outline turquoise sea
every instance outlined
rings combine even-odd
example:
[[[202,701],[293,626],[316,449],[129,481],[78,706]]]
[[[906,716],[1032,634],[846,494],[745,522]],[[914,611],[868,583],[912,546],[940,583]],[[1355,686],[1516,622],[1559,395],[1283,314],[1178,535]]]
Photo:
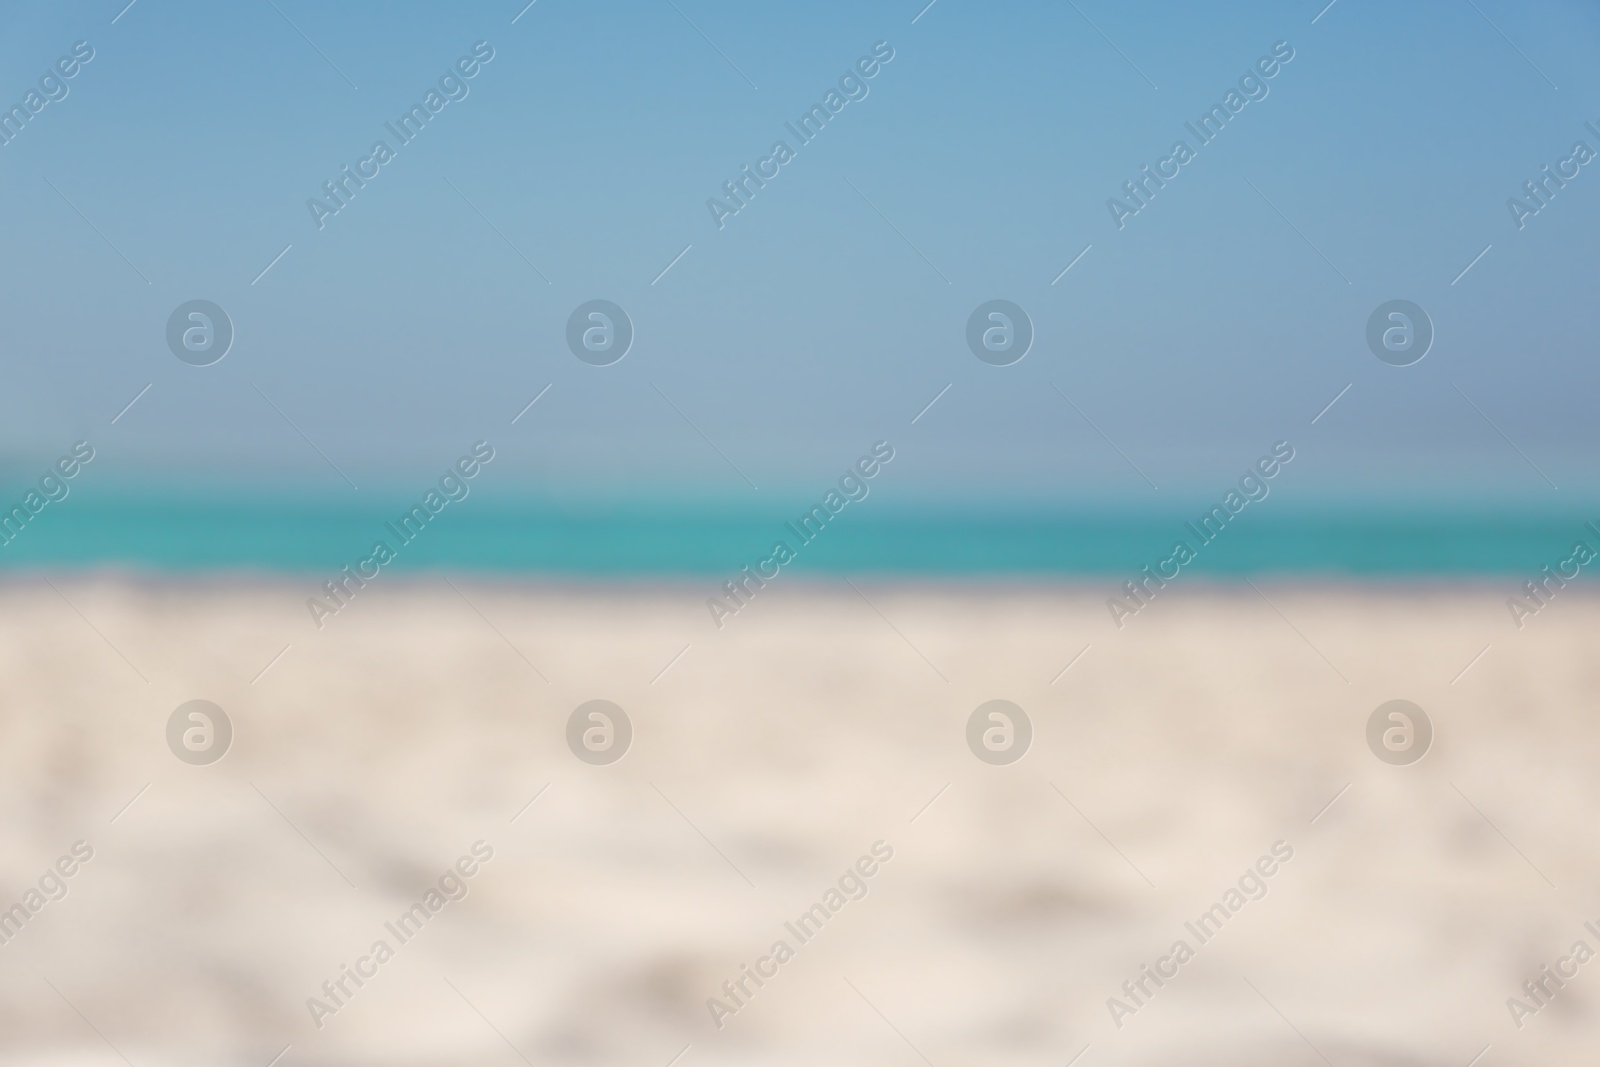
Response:
[[[799,557],[785,572],[919,577],[986,576],[1128,576],[1168,555],[1180,537],[1199,549],[1186,573],[1224,577],[1264,574],[1319,576],[1529,576],[1564,557],[1579,538],[1600,546],[1582,513],[1349,507],[1250,506],[1204,547],[1185,524],[1205,508],[1097,508],[1090,512],[994,506],[916,508],[877,502],[850,505],[807,545],[787,525],[805,506],[562,505],[532,500],[514,504],[475,497],[448,505],[407,545],[386,524],[410,505],[400,496],[385,504],[366,493],[358,500],[210,496],[176,498],[75,496],[49,505],[0,551],[0,570],[109,568],[156,572],[257,571],[331,572],[368,555],[380,538],[397,550],[396,571],[434,568],[574,577],[727,576],[768,556],[777,540],[785,540]]]

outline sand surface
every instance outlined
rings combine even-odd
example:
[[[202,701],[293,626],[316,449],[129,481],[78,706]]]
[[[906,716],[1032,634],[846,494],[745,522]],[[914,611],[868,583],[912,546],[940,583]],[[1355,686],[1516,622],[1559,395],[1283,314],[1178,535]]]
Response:
[[[80,840],[94,853],[0,950],[0,1056],[13,1065],[283,1064],[636,1064],[933,1064],[1198,1064],[1468,1065],[1592,1063],[1600,964],[1587,965],[1518,1029],[1505,1002],[1600,922],[1598,603],[1569,595],[1516,631],[1499,587],[1328,587],[1175,587],[1118,632],[1098,587],[773,586],[718,633],[696,587],[547,587],[461,578],[375,584],[318,631],[303,606],[311,581],[168,582],[15,579],[0,589],[0,908],[19,901]],[[1424,707],[1437,734],[1420,763],[1390,767],[1367,750],[1367,717],[1395,697]],[[565,741],[568,715],[596,697],[623,707],[635,733],[625,758],[604,767],[580,762]],[[968,715],[998,697],[1027,711],[1035,736],[1021,761],[993,767],[967,749]],[[236,735],[221,761],[194,767],[168,750],[168,716],[196,697],[223,707]],[[1280,840],[1293,854],[1204,945],[1185,929]],[[480,841],[494,855],[403,945],[386,929]],[[808,942],[785,930],[879,842],[894,853]],[[1117,1026],[1106,1001],[1183,938],[1195,955]],[[382,938],[395,952],[318,1027],[306,1002]],[[706,1003],[783,938],[795,952],[718,1027]]]

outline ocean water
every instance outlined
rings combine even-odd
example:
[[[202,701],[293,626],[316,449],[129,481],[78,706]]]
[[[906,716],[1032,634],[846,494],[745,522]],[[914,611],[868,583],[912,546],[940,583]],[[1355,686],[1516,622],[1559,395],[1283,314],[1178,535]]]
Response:
[[[808,543],[792,525],[805,506],[581,506],[471,498],[448,505],[407,543],[391,524],[411,503],[219,495],[167,499],[74,497],[48,505],[0,550],[0,571],[108,567],[156,572],[235,570],[330,572],[368,557],[379,540],[396,552],[390,567],[403,572],[430,568],[575,577],[729,576],[772,555],[775,543],[784,541],[796,556],[785,572],[906,576],[1131,576],[1144,566],[1166,559],[1179,539],[1196,552],[1184,573],[1222,578],[1252,575],[1371,576],[1529,575],[1564,558],[1581,538],[1600,548],[1583,515],[1455,508],[1249,507],[1206,544],[1189,524],[1204,508],[1160,510],[1105,507],[1082,513],[987,505],[968,509],[849,505]]]

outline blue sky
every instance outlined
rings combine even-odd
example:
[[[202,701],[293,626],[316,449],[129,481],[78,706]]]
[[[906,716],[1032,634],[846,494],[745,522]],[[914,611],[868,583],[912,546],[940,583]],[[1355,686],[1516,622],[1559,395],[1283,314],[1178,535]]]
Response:
[[[1599,166],[1589,165],[1519,231],[1505,201],[1600,123],[1594,56],[1600,12],[1582,3],[1378,3],[1201,5],[935,2],[765,6],[683,0],[610,5],[551,0],[483,5],[198,3],[117,0],[12,11],[0,40],[0,98],[16,103],[78,40],[96,55],[0,154],[0,187],[12,208],[1,263],[8,358],[0,398],[0,466],[19,485],[81,437],[94,441],[101,484],[347,491],[346,482],[425,483],[476,439],[494,441],[506,490],[736,498],[752,489],[823,485],[878,438],[895,442],[901,492],[949,503],[984,493],[1030,503],[1224,487],[1279,438],[1299,449],[1298,494],[1397,498],[1442,491],[1532,499],[1592,483]],[[705,204],[881,40],[895,50],[869,87],[719,231]],[[321,231],[305,204],[481,40],[496,58]],[[1281,40],[1295,56],[1196,159],[1119,231],[1105,204]],[[1363,341],[1368,314],[1393,297],[1420,303],[1438,332],[1427,358],[1404,369],[1380,363]],[[1022,305],[1037,331],[1029,356],[1003,369],[978,362],[963,342],[968,314],[993,297]],[[625,307],[638,335],[627,357],[609,368],[582,364],[564,345],[567,315],[594,297]],[[238,336],[221,363],[192,368],[166,350],[167,315],[196,297],[226,308]]]

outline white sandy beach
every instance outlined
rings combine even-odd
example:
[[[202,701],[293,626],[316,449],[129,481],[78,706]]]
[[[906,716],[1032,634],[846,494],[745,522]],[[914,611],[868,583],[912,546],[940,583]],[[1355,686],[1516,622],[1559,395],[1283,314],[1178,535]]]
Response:
[[[0,1051],[15,1065],[250,1065],[378,1065],[638,1064],[807,1064],[1058,1065],[1159,1064],[1454,1064],[1590,1062],[1600,965],[1587,965],[1518,1030],[1505,1003],[1600,921],[1599,729],[1594,712],[1600,603],[1569,595],[1515,631],[1500,587],[1300,587],[1175,587],[1117,632],[1099,587],[890,586],[774,585],[718,633],[706,618],[701,587],[537,586],[458,577],[374,585],[318,632],[303,608],[311,580],[167,582],[14,578],[1,589],[0,907],[10,907],[80,840],[94,853],[0,950]],[[1429,712],[1437,737],[1420,763],[1389,767],[1367,750],[1364,729],[1374,707],[1401,696]],[[1009,767],[983,764],[965,746],[966,717],[995,697],[1016,701],[1033,720],[1032,749]],[[191,767],[167,750],[167,717],[196,697],[225,708],[236,736],[219,763]],[[619,763],[591,767],[566,747],[568,714],[596,697],[626,709],[635,737]],[[894,853],[809,942],[784,930],[880,840]],[[1281,840],[1294,853],[1205,945],[1185,930]],[[386,929],[480,841],[494,852],[403,945]],[[1117,1027],[1106,1002],[1183,937],[1195,956]],[[795,953],[718,1029],[705,1002],[784,939]],[[382,938],[395,952],[318,1027],[306,1002]]]

